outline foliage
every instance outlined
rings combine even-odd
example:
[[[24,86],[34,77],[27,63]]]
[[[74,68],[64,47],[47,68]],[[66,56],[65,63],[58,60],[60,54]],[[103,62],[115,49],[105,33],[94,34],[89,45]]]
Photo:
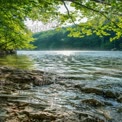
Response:
[[[72,28],[67,28],[72,32],[68,35],[76,37],[82,37],[86,35],[91,35],[94,33],[101,37],[105,35],[110,35],[111,33],[109,32],[114,31],[116,35],[112,36],[111,37],[110,41],[120,38],[122,35],[122,1],[120,0],[0,0],[0,50],[22,49],[23,48],[33,48],[33,46],[29,43],[33,41],[33,38],[31,37],[31,33],[27,28],[24,23],[27,18],[29,18],[33,20],[39,20],[44,22],[44,23],[53,21],[55,19],[60,23],[56,26],[60,26],[65,23],[72,23],[77,27],[72,30]],[[66,8],[66,12],[63,13],[58,10],[59,9],[62,4]],[[82,22],[82,18],[84,18],[85,17],[88,19],[86,23]],[[71,12],[69,6],[71,6],[76,9],[72,10]]]
[[[80,37],[87,35],[91,35],[94,33],[99,36],[101,37],[111,35],[110,41],[112,41],[120,38],[121,36],[122,38],[122,1],[120,0],[68,0],[72,3],[70,5],[75,8],[73,13],[70,14],[70,12],[67,8],[67,10],[69,14],[71,19],[75,22],[75,18],[79,18],[79,20],[78,24],[76,24],[77,26],[78,27],[73,30],[70,27],[69,30],[71,29],[71,33],[70,36],[74,36],[77,37],[82,36]],[[88,19],[86,23],[84,23],[82,22],[82,18],[83,18],[85,17]],[[112,31],[116,32],[113,38],[110,32]],[[64,18],[67,19],[65,16],[67,15],[64,15]]]
[[[23,48],[27,47],[28,48],[30,47],[29,42],[33,40],[33,38],[31,38],[30,33],[26,28],[24,24],[24,19],[25,15],[21,7],[17,6],[17,4],[8,2],[8,4],[6,1],[6,3],[2,1],[0,4],[0,10],[1,8],[0,15],[1,16],[0,23],[0,49],[3,50],[11,50],[16,49]]]
[[[108,40],[112,37],[108,36],[104,37],[100,37],[94,34],[87,36],[86,36],[82,38],[76,37],[72,37],[68,36],[70,32],[66,30],[68,29],[67,28],[63,28],[59,30],[61,31],[51,30],[43,32],[36,33],[32,36],[35,38],[35,42],[32,43],[36,46],[37,46],[36,50],[122,50],[122,45],[121,38],[112,42],[111,42]],[[73,30],[76,27],[72,27]],[[111,32],[111,34],[114,34],[114,32]]]

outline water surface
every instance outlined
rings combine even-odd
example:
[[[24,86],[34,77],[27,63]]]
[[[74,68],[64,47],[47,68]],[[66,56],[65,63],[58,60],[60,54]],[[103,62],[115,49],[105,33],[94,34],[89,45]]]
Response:
[[[52,85],[37,87],[32,88],[31,90],[23,91],[20,90],[19,93],[21,95],[27,95],[27,99],[23,100],[29,102],[36,104],[34,103],[39,103],[48,108],[53,109],[58,109],[68,111],[66,110],[79,111],[87,111],[99,113],[99,111],[110,113],[110,117],[114,118],[110,121],[112,122],[122,122],[121,118],[122,112],[118,113],[118,109],[122,108],[122,104],[115,99],[111,98],[107,98],[102,95],[97,95],[93,93],[86,93],[82,92],[74,87],[75,86],[80,86],[84,88],[97,88],[101,89],[105,91],[112,91],[112,93],[117,92],[122,95],[122,52],[120,51],[18,51],[16,55],[4,57],[0,57],[0,65],[11,66],[9,65],[19,68],[32,69],[36,69],[57,74],[52,76],[53,77],[52,79],[54,83]],[[81,101],[87,99],[95,99],[108,104],[103,107],[97,108],[93,108],[93,106],[88,106],[84,104],[80,104],[82,103]],[[48,77],[46,73],[45,72],[45,77]]]

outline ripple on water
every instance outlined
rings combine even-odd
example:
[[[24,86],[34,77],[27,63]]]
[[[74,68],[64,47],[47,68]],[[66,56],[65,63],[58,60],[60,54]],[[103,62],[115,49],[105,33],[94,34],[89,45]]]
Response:
[[[81,88],[89,87],[90,88],[99,88],[103,90],[101,91],[107,91],[111,90],[112,92],[116,91],[121,94],[122,92],[122,57],[122,52],[114,51],[115,52],[93,51],[95,52],[90,51],[82,52],[84,51],[74,52],[52,52],[46,51],[48,52],[37,51],[33,52],[27,51],[21,51],[17,53],[19,57],[20,56],[26,55],[26,64],[21,63],[19,58],[11,57],[17,59],[13,61],[15,61],[15,65],[19,67],[22,65],[22,67],[28,64],[29,67],[32,67],[36,69],[43,70],[43,71],[55,73],[55,78],[52,78],[54,84],[38,87],[34,87],[29,90],[23,91],[19,91],[19,95],[24,97],[23,99],[17,98],[19,99],[14,99],[12,100],[19,101],[24,101],[32,104],[36,104],[41,109],[56,108],[54,109],[61,108],[58,110],[69,110],[80,112],[83,110],[89,111],[98,114],[97,110],[102,109],[108,111],[112,117],[114,122],[120,122],[119,118],[121,118],[121,113],[116,112],[120,106],[121,108],[121,103],[117,101],[117,98],[108,98],[100,94],[90,93],[86,93],[79,89],[74,86],[80,86],[81,84]],[[98,100],[106,104],[100,108],[96,108],[87,104],[82,104],[81,100],[88,100],[90,99],[94,100],[92,99]],[[0,60],[0,64],[2,64],[1,62],[6,61],[1,59]],[[45,72],[45,77],[48,77],[46,73]],[[60,78],[58,80],[58,77],[63,77],[62,79]],[[17,60],[19,62],[19,66],[17,62]],[[30,60],[27,59],[28,56]],[[101,114],[104,116],[103,114],[104,112]],[[9,59],[8,62],[9,64]]]

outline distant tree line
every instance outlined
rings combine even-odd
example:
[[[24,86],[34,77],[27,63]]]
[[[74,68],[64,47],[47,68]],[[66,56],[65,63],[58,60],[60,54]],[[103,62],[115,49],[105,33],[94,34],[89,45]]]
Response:
[[[111,36],[106,36],[100,37],[94,34],[93,34],[89,36],[85,36],[81,38],[69,36],[70,32],[65,28],[63,28],[59,30],[52,30],[41,32],[36,33],[32,36],[35,38],[35,41],[32,43],[37,47],[36,50],[122,50],[122,38],[115,40],[111,42],[110,41]],[[114,36],[114,32],[110,32],[112,33],[110,34]]]

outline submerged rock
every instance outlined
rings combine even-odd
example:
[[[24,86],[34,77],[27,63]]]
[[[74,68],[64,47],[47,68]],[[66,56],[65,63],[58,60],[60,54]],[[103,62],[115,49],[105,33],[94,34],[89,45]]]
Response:
[[[93,93],[99,95],[103,95],[103,91],[104,90],[93,87],[79,87],[82,89],[79,89],[83,92],[88,93]]]
[[[31,89],[33,85],[35,86],[39,86],[51,84],[52,83],[51,78],[51,77],[48,72],[47,76],[46,77],[42,71],[36,71],[32,70],[34,71],[28,70],[29,71],[25,70],[17,69],[5,67],[0,67],[0,71],[2,75],[0,75],[0,80],[2,84],[3,88],[5,86],[9,88],[10,87],[12,87],[14,89]]]
[[[117,100],[118,102],[122,103],[122,95],[118,97]]]
[[[122,107],[118,108],[117,112],[120,113],[122,113]]]
[[[122,101],[122,97],[120,97],[121,95],[122,94],[113,90],[108,89],[104,89],[106,90],[94,87],[85,87],[82,85],[76,85],[75,88],[77,88],[82,92],[87,93],[91,94],[89,93],[99,95],[104,97],[107,98],[112,98],[117,99],[118,102],[121,102]]]
[[[119,95],[120,94],[116,92],[111,90],[105,90],[104,92],[104,96],[108,98],[117,98]]]
[[[44,120],[48,120],[53,121],[51,120],[56,120],[57,116],[54,115],[50,113],[46,112],[39,112],[35,113],[28,113],[30,118]]]
[[[80,120],[80,122],[106,122],[106,119],[104,117],[100,116],[97,116],[93,114],[95,113],[85,112],[79,112],[77,113]]]
[[[107,119],[105,120],[112,120],[112,118],[110,114],[110,111],[102,110],[97,110],[98,113],[102,115]]]
[[[98,100],[94,99],[84,99],[86,100],[82,100],[81,102],[92,106],[97,107],[104,106],[104,103]]]
[[[21,89],[26,90],[30,89],[34,86],[31,84],[24,84],[20,85],[21,87]]]
[[[111,118],[110,114],[109,116],[109,111],[112,110],[111,108],[118,113],[122,111],[119,107],[117,109],[113,108],[122,103],[122,98],[119,92],[111,89],[110,88],[104,88],[104,86],[100,88],[94,85],[92,87],[88,86],[86,82],[82,81],[74,82],[63,79],[63,80],[56,79],[56,74],[46,73],[37,70],[29,71],[17,69],[14,69],[6,67],[2,67],[1,69],[0,67],[0,81],[1,85],[0,90],[0,103],[1,101],[0,107],[0,121],[3,122],[106,122],[110,120]],[[115,101],[115,105],[111,104],[111,101]],[[50,86],[38,87],[45,85],[49,85]],[[111,88],[113,87],[111,84]],[[103,109],[104,111],[100,110]],[[111,98],[113,99],[108,99]]]

